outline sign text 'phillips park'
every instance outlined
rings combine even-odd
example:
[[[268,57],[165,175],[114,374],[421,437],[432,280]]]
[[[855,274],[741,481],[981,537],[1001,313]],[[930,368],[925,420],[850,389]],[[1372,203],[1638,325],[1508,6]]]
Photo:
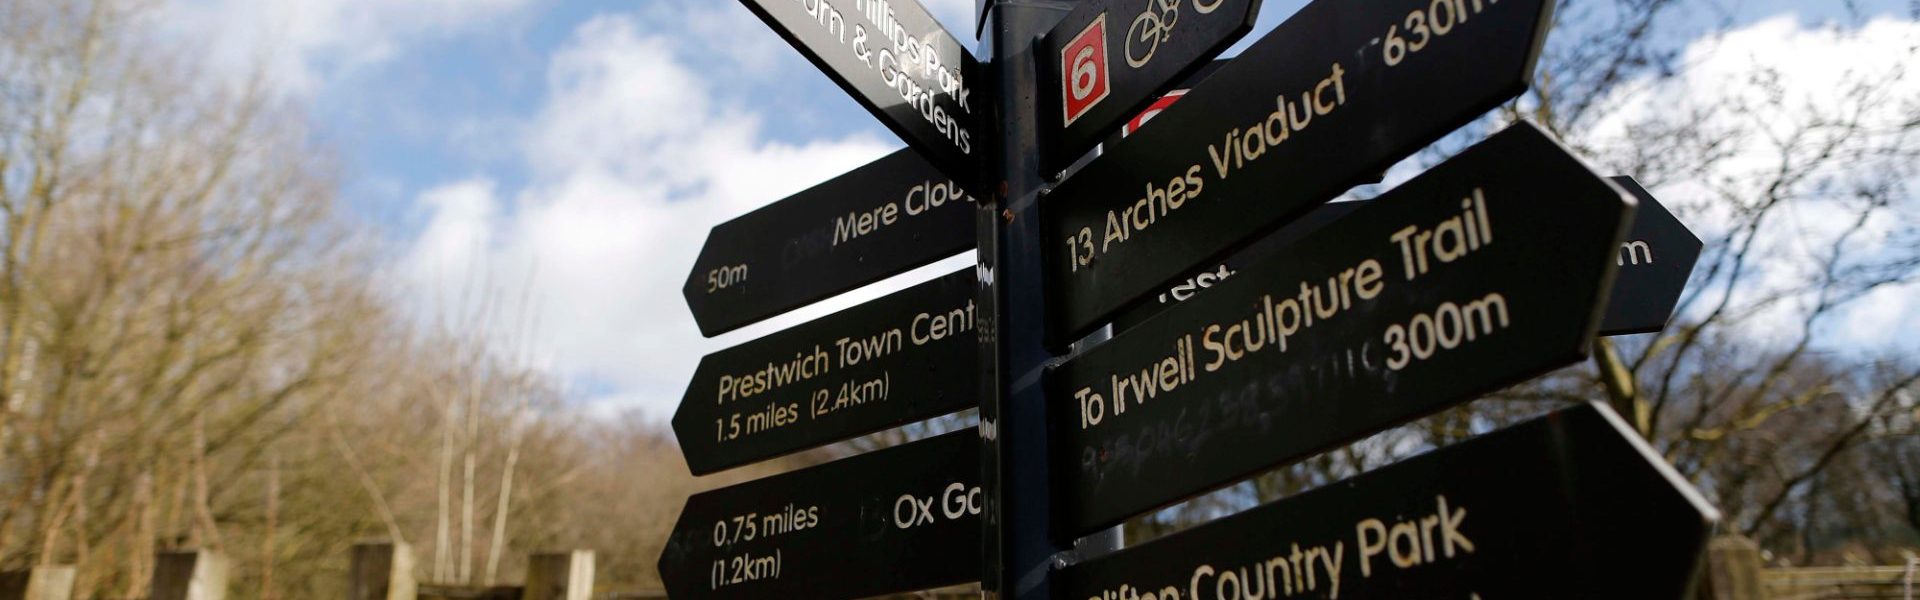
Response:
[[[854,598],[968,584],[1003,600],[1685,598],[1718,514],[1605,404],[1582,404],[1123,549],[1118,524],[1581,362],[1600,336],[1660,331],[1674,315],[1702,243],[1631,177],[1602,178],[1540,127],[1486,117],[1527,90],[1554,12],[1554,0],[1311,0],[1232,59],[1218,57],[1255,28],[1261,0],[979,0],[979,59],[915,0],[739,0],[908,146],[713,228],[682,291],[702,335],[719,336],[861,288],[889,290],[849,307],[704,356],[671,423],[690,472],[703,476],[792,454],[798,469],[691,495],[657,563],[671,598]],[[1332,202],[1444,138],[1467,148],[1371,199]],[[977,264],[918,282],[916,269],[973,250]]]
[[[741,0],[743,4],[930,163],[954,179],[970,185],[979,172],[982,154],[991,143],[982,129],[982,112],[991,99],[978,88],[983,80],[979,61],[916,0]]]

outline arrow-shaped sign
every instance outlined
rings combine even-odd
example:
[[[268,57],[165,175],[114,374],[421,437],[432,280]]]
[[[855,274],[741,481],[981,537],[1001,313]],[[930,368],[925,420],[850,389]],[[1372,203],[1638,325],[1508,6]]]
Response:
[[[713,228],[682,291],[704,336],[718,335],[973,248],[975,198],[911,150],[905,149]]]
[[[1196,87],[1152,123],[1063,183],[1042,206],[1046,282],[1050,287],[1054,343],[1072,340],[1136,299],[1340,193],[1354,180],[1380,171],[1524,90],[1550,20],[1551,0],[1383,0],[1371,2],[1315,0]]]
[[[1653,332],[1664,328],[1683,290],[1702,247],[1701,241],[1631,177],[1617,176],[1609,179],[1636,197],[1639,205],[1616,262],[1619,266],[1598,335],[1611,336]],[[1215,267],[1198,272],[1115,317],[1115,330],[1122,331],[1235,275],[1234,265],[1246,265],[1264,260],[1308,234],[1367,204],[1363,201],[1326,203],[1241,251]]]
[[[969,268],[702,358],[673,419],[673,428],[692,473],[701,475],[972,407],[978,392],[973,269]]]
[[[1198,600],[1305,597],[1349,600],[1418,598],[1481,599],[1562,597],[1661,600],[1685,599],[1717,512],[1605,407],[1590,405],[1573,408],[1139,546],[1063,570],[1055,577],[1055,597],[1102,600]]]
[[[1666,326],[1683,292],[1703,248],[1703,242],[1636,181],[1626,176],[1617,176],[1610,179],[1639,200],[1639,210],[1617,257],[1618,273],[1601,327],[1602,336],[1657,332]]]
[[[982,502],[978,432],[965,430],[689,497],[657,564],[669,596],[678,600],[709,598],[857,598],[979,580]]]
[[[1632,201],[1529,124],[1509,128],[1239,274],[1096,347],[1050,373],[1053,472],[1067,478],[1055,491],[1059,506],[1057,538],[1068,538],[1453,405],[1584,358],[1614,271],[1614,256],[1631,215]]]
[[[970,183],[977,179],[981,155],[990,145],[979,116],[989,98],[975,89],[984,82],[978,61],[916,0],[740,0],[746,6],[883,123],[952,179]]]
[[[1040,66],[1041,167],[1058,171],[1108,136],[1119,123],[1147,106],[1156,96],[1212,59],[1250,31],[1259,12],[1260,0],[1096,0],[1078,3],[1036,46]]]

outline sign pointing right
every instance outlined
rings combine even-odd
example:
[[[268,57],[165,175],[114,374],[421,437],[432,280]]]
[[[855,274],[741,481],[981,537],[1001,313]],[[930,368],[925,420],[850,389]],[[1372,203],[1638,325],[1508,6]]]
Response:
[[[1377,173],[1525,90],[1551,18],[1552,0],[1315,0],[1187,93],[1180,102],[1054,189],[1041,207],[1044,282],[1049,288],[1051,343],[1069,342],[1142,296],[1344,191],[1354,180]]]
[[[1462,402],[1586,357],[1633,204],[1623,192],[1591,172],[1538,129],[1524,123],[1508,128],[1234,277],[1050,371],[1052,472],[1067,479],[1056,486],[1058,540],[1072,537]]]
[[[1689,229],[1631,177],[1617,176],[1608,179],[1637,198],[1638,206],[1630,230],[1622,244],[1616,262],[1619,268],[1599,331],[1601,337],[1656,332],[1666,327],[1704,245]],[[1261,262],[1303,237],[1367,204],[1366,200],[1324,204],[1211,268],[1205,268],[1114,318],[1116,331],[1123,331],[1178,302],[1184,301],[1234,275],[1238,266]]]
[[[1639,199],[1639,209],[1617,259],[1618,273],[1601,327],[1602,335],[1614,335],[1656,332],[1665,327],[1683,292],[1703,248],[1703,242],[1635,180],[1626,176],[1616,176],[1610,180]]]
[[[1302,597],[1350,600],[1421,598],[1582,598],[1676,600],[1684,598],[1717,512],[1606,408],[1588,404],[1551,415],[1101,558],[1064,569],[1056,580],[1054,597],[1101,600],[1225,600]]]

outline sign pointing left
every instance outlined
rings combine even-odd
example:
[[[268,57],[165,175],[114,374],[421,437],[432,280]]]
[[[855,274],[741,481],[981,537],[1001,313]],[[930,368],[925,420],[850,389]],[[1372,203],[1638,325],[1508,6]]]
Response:
[[[857,598],[961,583],[979,579],[982,498],[979,433],[968,429],[691,496],[668,539],[657,566],[670,597],[680,600],[696,598]]]
[[[740,0],[745,5],[882,122],[947,175],[963,182],[977,181],[980,152],[987,146],[979,118],[974,88],[981,72],[979,62],[915,0]]]
[[[975,272],[968,268],[702,358],[671,424],[692,473],[702,475],[953,412],[976,404]]]
[[[682,291],[702,335],[715,336],[970,249],[975,245],[974,199],[959,183],[946,178],[915,151],[907,148],[713,228]]]

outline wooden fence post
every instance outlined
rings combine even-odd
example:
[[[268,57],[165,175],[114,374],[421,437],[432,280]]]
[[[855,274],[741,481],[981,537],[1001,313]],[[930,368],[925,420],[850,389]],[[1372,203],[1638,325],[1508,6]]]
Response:
[[[41,566],[22,571],[0,572],[0,600],[70,600],[76,579],[76,569],[72,566]]]
[[[1699,583],[1698,600],[1766,600],[1761,577],[1762,563],[1760,550],[1754,542],[1739,536],[1720,536],[1711,541]]]
[[[349,600],[416,600],[417,586],[413,575],[414,561],[409,544],[396,542],[378,541],[353,545],[349,587]]]
[[[533,554],[529,558],[522,600],[587,600],[593,591],[595,552],[588,550],[576,550],[569,553],[553,553]]]
[[[230,567],[228,560],[217,552],[205,549],[194,551],[157,552],[155,568],[150,589],[150,600],[225,600]]]

